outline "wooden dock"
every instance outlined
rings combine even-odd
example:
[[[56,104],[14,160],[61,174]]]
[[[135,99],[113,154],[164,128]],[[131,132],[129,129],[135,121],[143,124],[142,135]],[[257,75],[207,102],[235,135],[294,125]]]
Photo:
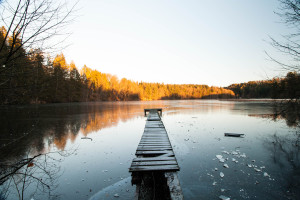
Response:
[[[137,148],[136,153],[137,158],[133,159],[131,166],[129,170],[130,172],[151,171],[165,171],[163,172],[172,171],[177,171],[180,169],[175,156],[171,145],[169,140],[167,132],[158,112],[162,112],[162,109],[145,109],[145,113],[149,112],[146,123],[143,135]]]
[[[182,192],[177,175],[177,171],[179,171],[179,167],[168,136],[167,132],[163,123],[161,120],[162,112],[162,108],[156,109],[145,109],[144,111],[147,118],[145,129],[136,151],[136,158],[134,158],[129,169],[132,174],[132,184],[136,184],[136,199],[141,200],[165,199],[168,200],[183,200]]]

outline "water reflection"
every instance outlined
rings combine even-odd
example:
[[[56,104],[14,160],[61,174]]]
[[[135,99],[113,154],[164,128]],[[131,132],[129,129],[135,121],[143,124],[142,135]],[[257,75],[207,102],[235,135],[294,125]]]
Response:
[[[164,113],[169,115],[176,114],[177,112],[189,114],[192,112],[197,112],[196,108],[202,112],[214,112],[221,109],[227,109],[234,106],[230,101],[227,106],[219,101],[203,103],[203,101],[186,101],[186,104],[179,101],[172,101],[172,108],[170,104],[163,101],[157,101],[155,102],[146,102],[142,103],[138,102],[120,103],[91,103],[69,104],[50,105],[40,106],[12,107],[0,107],[1,116],[0,114],[1,125],[0,128],[1,133],[0,138],[0,156],[6,160],[20,159],[27,155],[28,149],[35,154],[48,152],[53,146],[60,150],[64,150],[68,141],[74,142],[80,131],[85,137],[91,133],[115,126],[120,122],[125,122],[138,116],[143,117],[143,108],[160,107],[164,108]]]
[[[300,183],[300,131],[300,105],[297,103],[277,103],[273,105],[272,114],[260,114],[250,115],[248,116],[270,119],[273,121],[284,120],[286,123],[286,125],[292,128],[287,134],[279,133],[275,133],[271,135],[265,139],[265,146],[270,152],[272,162],[280,168],[281,177],[284,177],[286,184],[283,192],[288,198],[297,199],[300,197],[300,193],[299,189]]]
[[[272,106],[272,112],[269,114],[249,114],[250,117],[254,117],[265,118],[270,119],[274,121],[282,120],[283,119],[289,127],[296,127],[300,128],[300,104],[298,103],[274,103]]]
[[[72,154],[62,151],[60,152],[51,152],[53,153],[40,154],[20,160],[14,163],[10,162],[9,163],[1,162],[0,167],[1,170],[0,175],[0,182],[1,188],[0,195],[0,199],[7,199],[8,197],[12,199],[33,199],[33,197],[43,199],[46,197],[49,199],[60,196],[53,191],[59,186],[58,179],[62,173],[60,168],[57,164],[58,162],[62,162],[62,157],[66,157]],[[60,154],[60,159],[56,159],[56,154]]]
[[[300,135],[299,131],[295,131],[287,135],[284,135],[275,133],[275,134],[267,138],[265,142],[265,146],[271,153],[271,158],[274,164],[279,166],[280,172],[285,179],[286,183],[285,189],[284,193],[289,196],[291,195],[297,199],[300,195],[299,187],[300,185],[300,148],[299,144],[300,140]]]
[[[1,133],[0,146],[0,156],[7,161],[20,159],[27,155],[28,151],[33,152],[32,154],[45,153],[54,145],[58,150],[64,150],[68,141],[73,142],[77,137],[79,132],[81,132],[86,136],[90,133],[114,126],[116,126],[119,121],[125,122],[135,117],[137,112],[141,116],[143,109],[138,106],[134,106],[123,104],[112,105],[108,103],[106,104],[73,104],[33,107],[19,107],[1,108],[1,115],[0,119],[2,123],[0,129]]]
[[[45,166],[44,160],[46,155],[54,151],[58,152],[65,151],[71,146],[79,148],[78,153],[69,157],[59,165],[60,156],[49,155],[54,158],[50,171],[61,168],[67,169],[72,165],[72,170],[54,172],[59,176],[52,179],[54,184],[50,188],[60,185],[53,195],[64,193],[63,199],[86,199],[95,192],[107,187],[129,176],[128,169],[144,127],[144,108],[163,108],[163,118],[180,164],[181,169],[180,173],[183,189],[187,190],[193,187],[198,189],[192,192],[196,199],[201,196],[205,199],[213,198],[212,193],[216,195],[217,187],[213,186],[210,178],[207,174],[216,167],[215,155],[224,150],[234,150],[238,147],[249,156],[250,162],[254,159],[262,161],[272,178],[277,178],[276,174],[282,173],[282,180],[278,178],[278,182],[266,182],[277,188],[286,183],[284,177],[289,177],[290,193],[296,190],[299,177],[299,129],[295,129],[299,123],[299,114],[277,112],[274,106],[269,102],[201,101],[197,100],[185,101],[176,101],[92,103],[66,104],[18,107],[0,107],[0,148],[1,164],[17,163],[24,159],[31,158],[40,154],[44,155],[37,158],[41,164],[33,165],[24,165],[15,179],[19,181],[19,186],[15,187],[14,179],[9,179],[1,186],[3,198],[6,194],[3,189],[10,182],[11,192],[18,196],[18,192],[22,193],[22,181],[27,170],[36,171],[37,178],[43,171],[35,170],[39,165]],[[241,161],[239,166],[231,164],[225,177],[222,188],[226,186],[231,196],[241,197],[239,193],[241,185],[246,185],[250,197],[255,197],[257,190],[254,185],[257,175]],[[245,132],[246,136],[242,141],[223,137],[225,131]],[[34,178],[24,185],[29,187],[23,191],[30,195],[37,183]],[[271,190],[261,185],[260,197],[264,197],[269,192],[275,195]],[[292,128],[288,128],[282,122],[284,118]],[[246,174],[251,172],[252,183]],[[242,171],[250,171],[237,177],[237,172],[241,175]],[[207,191],[200,190],[203,186],[207,187]],[[219,171],[214,172],[217,180]],[[261,176],[263,184],[266,177]],[[236,185],[235,178],[240,183]],[[26,184],[32,182],[32,187]],[[49,192],[46,185],[45,192]],[[202,177],[199,183],[199,176]]]
[[[125,122],[135,117],[142,116],[144,110],[138,106],[129,104],[95,103],[91,104],[87,103],[85,104],[66,104],[38,106],[12,107],[0,107],[0,118],[1,122],[0,133],[0,155],[1,159],[0,166],[1,170],[0,177],[1,192],[0,199],[6,199],[7,196],[12,196],[20,199],[24,199],[25,193],[29,199],[31,196],[37,196],[36,192],[48,194],[48,198],[53,196],[52,192],[58,186],[57,179],[60,174],[60,169],[57,162],[60,162],[62,158],[57,159],[57,156],[53,156],[53,149],[64,157],[68,155],[64,151],[69,140],[72,144],[80,134],[86,136],[94,132],[117,125],[120,121]],[[26,191],[30,191],[28,195]]]

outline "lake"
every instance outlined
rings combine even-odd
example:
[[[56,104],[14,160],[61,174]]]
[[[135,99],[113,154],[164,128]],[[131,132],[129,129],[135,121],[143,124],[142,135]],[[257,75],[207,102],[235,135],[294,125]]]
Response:
[[[185,199],[219,199],[220,194],[235,199],[300,199],[300,164],[299,146],[300,138],[299,127],[295,121],[295,115],[278,115],[274,110],[273,102],[260,100],[250,101],[187,100],[172,100],[168,101],[97,102],[89,103],[55,104],[32,106],[0,106],[0,134],[1,177],[10,174],[1,180],[1,185],[0,199],[61,199],[65,200],[82,199],[134,199],[135,187],[131,185],[131,175],[128,171],[145,125],[144,108],[163,108],[162,119],[167,131],[180,168],[178,175]],[[223,133],[243,133],[245,137],[225,137]],[[224,177],[219,176],[224,173]]]

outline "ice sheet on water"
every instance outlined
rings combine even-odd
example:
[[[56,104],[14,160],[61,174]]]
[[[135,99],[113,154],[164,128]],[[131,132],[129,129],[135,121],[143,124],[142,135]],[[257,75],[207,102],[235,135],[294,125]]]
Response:
[[[246,154],[244,153],[239,156],[245,158],[246,158]]]
[[[220,177],[223,178],[224,177],[224,173],[222,172],[220,172]]]
[[[220,160],[218,161],[224,163],[225,161],[225,160],[222,155],[216,155],[216,157]]]
[[[230,198],[223,195],[221,195],[220,194],[219,199],[224,200],[230,200]]]
[[[231,154],[227,151],[222,151],[222,153],[230,155],[228,154]]]
[[[127,177],[122,180],[111,185],[95,193],[89,200],[93,200],[112,199],[117,199],[119,196],[119,199],[134,199],[135,189],[136,188],[131,185],[131,177]]]
[[[257,172],[261,172],[261,170],[257,168],[255,168],[253,169]]]
[[[264,172],[263,176],[264,174],[264,177],[270,177],[270,175],[266,172]]]
[[[118,197],[120,196],[116,193],[115,195],[114,193],[114,197]]]

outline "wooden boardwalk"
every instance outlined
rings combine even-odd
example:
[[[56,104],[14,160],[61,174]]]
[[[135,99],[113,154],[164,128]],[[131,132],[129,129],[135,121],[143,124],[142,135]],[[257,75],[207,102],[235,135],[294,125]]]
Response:
[[[167,132],[161,118],[162,109],[145,109],[145,115],[148,113],[147,119],[143,135],[137,148],[136,153],[137,158],[133,159],[131,166],[129,169],[130,172],[138,172],[157,171],[170,172],[179,170],[179,167],[169,140]]]

